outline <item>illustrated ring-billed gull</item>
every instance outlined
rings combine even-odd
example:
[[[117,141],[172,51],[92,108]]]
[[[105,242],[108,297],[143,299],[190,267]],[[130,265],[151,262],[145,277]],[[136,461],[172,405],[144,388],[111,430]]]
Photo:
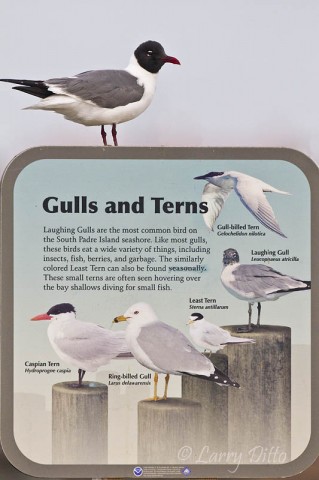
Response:
[[[163,400],[167,400],[167,394],[169,378],[169,374],[180,375],[188,375],[215,382],[222,386],[226,386],[239,387],[239,384],[217,369],[209,359],[198,351],[184,334],[177,329],[159,320],[150,305],[146,303],[141,302],[133,305],[122,315],[117,317],[113,320],[115,323],[125,321],[129,322],[126,331],[126,339],[129,349],[135,358],[139,363],[155,372],[154,381],[154,396],[150,399],[155,401],[160,399],[157,394],[158,373],[166,374],[165,381],[165,388]]]
[[[137,47],[126,69],[122,70],[95,70],[87,71],[71,77],[53,78],[45,81],[39,80],[2,79],[0,81],[18,84],[12,88],[40,98],[40,102],[27,108],[32,109],[53,111],[63,115],[68,120],[87,126],[101,126],[101,133],[104,145],[107,145],[106,136],[104,125],[112,125],[112,133],[114,145],[118,146],[116,125],[134,119],[143,112],[150,105],[155,91],[157,74],[165,63],[180,64],[179,60],[166,54],[161,44],[155,41],[146,41]]]
[[[112,359],[121,354],[128,353],[129,351],[125,338],[125,331],[115,332],[104,328],[96,324],[79,321],[76,318],[75,308],[70,303],[63,303],[51,307],[46,313],[35,316],[31,320],[35,321],[44,320],[51,320],[47,332],[50,343],[57,354],[64,362],[78,367],[78,384],[74,386],[81,387],[85,371],[94,372],[100,367],[105,365]]]
[[[311,287],[311,281],[304,281],[277,271],[270,267],[263,264],[240,264],[237,250],[230,248],[224,251],[223,258],[223,268],[221,276],[222,283],[227,290],[238,299],[247,301],[249,304],[248,317],[248,328],[241,328],[240,331],[248,331],[252,330],[251,318],[252,312],[252,305],[257,302],[258,315],[257,322],[257,326],[260,326],[261,302],[277,300],[279,298],[290,293],[303,290],[309,290]]]
[[[202,200],[207,203],[208,211],[203,215],[205,223],[210,230],[213,230],[213,226],[223,207],[224,203],[227,199],[229,194],[234,190],[243,204],[258,221],[267,228],[281,236],[286,237],[282,231],[275,217],[273,210],[266,197],[264,192],[272,192],[287,195],[291,195],[287,192],[281,191],[258,179],[242,173],[234,171],[226,172],[211,172],[194,178],[208,181],[203,190]]]
[[[226,330],[207,321],[201,313],[192,313],[188,321],[190,337],[196,345],[201,347],[215,354],[218,350],[222,350],[228,344],[256,343],[254,340],[242,337],[233,336]]]

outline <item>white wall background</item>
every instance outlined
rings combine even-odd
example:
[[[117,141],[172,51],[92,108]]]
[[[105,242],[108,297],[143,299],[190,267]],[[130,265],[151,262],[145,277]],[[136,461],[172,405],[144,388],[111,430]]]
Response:
[[[315,0],[159,0],[90,0],[57,0],[53,3],[44,3],[40,0],[3,0],[0,22],[0,77],[42,79],[75,74],[90,69],[121,68],[127,65],[130,55],[139,43],[148,39],[160,40],[168,53],[180,59],[182,66],[167,65],[160,71],[157,93],[151,106],[140,118],[119,127],[119,145],[216,146],[284,146],[299,149],[319,163],[319,63],[318,56],[319,34],[319,2]],[[53,112],[20,111],[34,102],[34,98],[10,89],[10,85],[0,83],[0,165],[1,171],[13,156],[25,149],[40,145],[101,145],[99,127],[86,127],[69,122]]]

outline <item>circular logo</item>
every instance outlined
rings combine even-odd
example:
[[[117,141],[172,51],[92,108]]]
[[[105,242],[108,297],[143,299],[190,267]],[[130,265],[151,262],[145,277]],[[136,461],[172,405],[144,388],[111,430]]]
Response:
[[[191,471],[189,467],[184,467],[186,468],[182,469],[182,474],[185,476],[187,476],[191,474]]]
[[[143,475],[143,469],[140,467],[135,467],[133,471],[134,476],[139,477]]]

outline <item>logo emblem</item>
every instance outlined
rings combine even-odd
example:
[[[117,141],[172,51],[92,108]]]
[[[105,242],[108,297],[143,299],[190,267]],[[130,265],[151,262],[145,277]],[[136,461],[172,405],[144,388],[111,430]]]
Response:
[[[181,473],[185,476],[187,476],[191,474],[191,471],[189,467],[184,467],[186,468],[183,468]]]
[[[143,469],[140,467],[135,467],[133,471],[134,476],[139,477],[143,475]]]

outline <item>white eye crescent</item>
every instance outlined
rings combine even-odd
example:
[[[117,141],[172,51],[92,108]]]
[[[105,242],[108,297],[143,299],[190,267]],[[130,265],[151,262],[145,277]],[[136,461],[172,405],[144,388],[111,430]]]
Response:
[[[154,51],[150,50],[148,51],[147,52],[147,56],[150,56],[154,53],[152,52]]]

